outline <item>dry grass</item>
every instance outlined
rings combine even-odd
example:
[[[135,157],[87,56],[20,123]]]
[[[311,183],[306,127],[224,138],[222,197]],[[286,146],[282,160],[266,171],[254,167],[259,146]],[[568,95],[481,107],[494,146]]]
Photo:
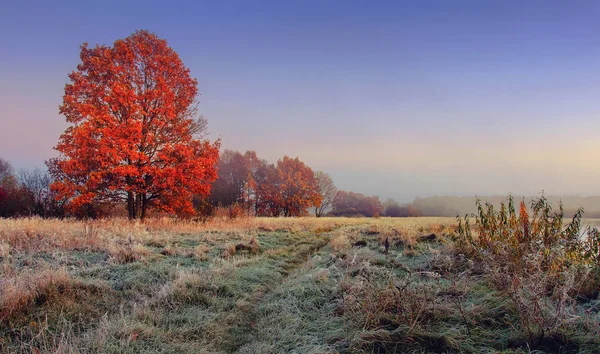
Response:
[[[30,272],[18,275],[18,277],[6,278],[1,279],[0,306],[0,322],[11,318],[21,313],[31,305],[43,301],[50,301],[54,298],[58,298],[70,292],[72,287],[72,280],[64,270],[56,271],[47,270],[40,272]]]
[[[330,242],[331,246],[332,249],[336,252],[342,251],[347,249],[351,247],[350,239],[349,239],[345,231],[340,231],[336,236],[332,237]]]
[[[143,223],[116,218],[94,221],[66,220],[48,220],[36,218],[16,219],[8,219],[0,221],[0,257],[5,260],[11,252],[51,252],[56,250],[69,251],[83,250],[107,252],[117,263],[126,263],[142,259],[151,253],[146,247],[164,248],[164,253],[170,255],[179,253],[171,241],[176,240],[176,235],[201,235],[205,241],[216,243],[231,240],[245,240],[250,235],[262,232],[308,232],[320,234],[346,227],[356,227],[370,234],[378,234],[382,242],[387,236],[393,242],[415,243],[416,238],[428,232],[450,233],[455,222],[452,218],[404,218],[400,219],[384,218],[377,219],[361,218],[323,218],[305,217],[303,218],[259,218],[213,219],[205,223],[165,218],[148,220]]]
[[[515,305],[510,296],[499,292],[485,275],[482,264],[469,260],[451,240],[456,228],[455,218],[237,218],[232,220],[223,217],[205,223],[172,219],[150,219],[143,223],[131,223],[122,218],[93,221],[24,219],[0,221],[0,352],[118,352],[122,353],[161,352],[195,353],[205,352],[276,353],[287,352],[320,353],[353,352],[524,352],[528,343],[519,340],[519,307],[535,306],[535,299],[514,291],[528,301]],[[565,308],[568,316],[580,316],[573,324],[561,329],[571,336],[568,349],[583,349],[593,353],[597,347],[591,334],[598,335],[598,301],[589,304],[585,316],[569,303]],[[388,239],[390,252],[384,253],[383,244]],[[532,291],[528,282],[520,291]]]
[[[193,252],[193,256],[194,256],[200,260],[207,260],[209,256],[208,255],[208,254],[211,250],[211,248],[206,245],[202,244],[196,247]]]
[[[77,301],[82,304],[86,301],[94,300],[89,295],[108,290],[96,285],[88,284],[71,276],[65,269],[45,269],[40,271],[27,271],[19,273],[15,273],[11,276],[5,276],[0,282],[0,323],[23,322],[26,313],[30,312],[37,307],[51,307],[59,305],[73,307]]]

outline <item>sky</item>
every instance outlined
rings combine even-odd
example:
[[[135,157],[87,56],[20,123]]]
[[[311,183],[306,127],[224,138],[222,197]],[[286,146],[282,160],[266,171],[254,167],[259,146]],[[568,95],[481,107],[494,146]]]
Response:
[[[328,171],[339,188],[402,201],[433,195],[482,195],[515,194],[600,195],[600,1],[459,1],[329,1],[126,1],[0,1],[0,155],[18,168],[34,168],[56,154],[53,148],[67,125],[58,112],[68,74],[77,67],[81,43],[108,45],[143,28],[167,40],[199,82],[199,110],[209,120],[210,139],[222,138],[222,147],[241,151],[254,150],[272,163],[284,155],[297,156],[315,170]]]

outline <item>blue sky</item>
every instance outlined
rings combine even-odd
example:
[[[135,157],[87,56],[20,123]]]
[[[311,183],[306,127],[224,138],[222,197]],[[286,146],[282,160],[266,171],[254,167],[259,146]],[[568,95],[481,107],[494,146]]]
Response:
[[[66,126],[58,111],[68,73],[76,67],[82,42],[109,44],[139,29],[147,29],[168,40],[199,82],[200,110],[208,119],[212,138],[221,137],[224,148],[255,151],[272,162],[283,155],[298,156],[314,168],[329,172],[340,188],[407,201],[419,195],[535,194],[543,190],[550,194],[600,194],[600,143],[597,138],[600,118],[600,3],[593,1],[326,1],[172,1],[37,2],[0,0],[0,155],[19,167],[35,167],[54,154],[52,147]]]

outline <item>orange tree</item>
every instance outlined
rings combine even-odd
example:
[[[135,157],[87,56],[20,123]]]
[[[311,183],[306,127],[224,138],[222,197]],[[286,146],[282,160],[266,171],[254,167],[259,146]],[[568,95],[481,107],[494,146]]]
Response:
[[[283,212],[284,216],[295,216],[306,215],[308,208],[314,205],[319,205],[321,201],[322,197],[319,192],[317,183],[314,173],[311,168],[306,165],[297,158],[293,159],[285,155],[277,164],[277,168],[279,175],[281,208]]]
[[[61,155],[47,162],[55,181],[52,186],[59,198],[67,199],[73,209],[88,208],[96,203],[126,202],[129,218],[144,218],[148,207],[155,207],[170,213],[188,214],[193,212],[192,195],[208,195],[211,184],[217,177],[215,165],[219,155],[219,141],[212,143],[202,139],[206,121],[196,118],[197,83],[174,50],[168,46],[166,41],[147,31],[137,31],[127,38],[115,41],[114,46],[81,47],[81,62],[69,77],[60,111],[70,125],[61,136],[55,148]]]
[[[281,189],[281,177],[275,165],[266,163],[263,163],[259,165],[253,178],[256,184],[256,189],[254,195],[255,210],[257,215],[263,215],[276,217],[281,215],[282,210]]]

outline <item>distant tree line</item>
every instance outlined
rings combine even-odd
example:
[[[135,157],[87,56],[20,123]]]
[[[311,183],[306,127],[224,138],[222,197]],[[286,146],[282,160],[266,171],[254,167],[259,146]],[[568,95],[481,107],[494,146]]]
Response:
[[[368,196],[358,193],[338,190],[330,176],[322,171],[314,171],[298,158],[283,157],[275,163],[268,163],[265,159],[260,159],[253,150],[243,153],[226,149],[220,156],[217,166],[218,178],[212,183],[210,195],[197,194],[193,199],[194,215],[210,218],[218,208],[226,209],[231,217],[243,215],[260,216],[304,216],[312,214],[317,217],[326,216],[363,216],[367,217],[380,216],[402,217],[412,215],[410,209],[390,200],[382,203],[377,196]],[[88,203],[78,208],[68,207],[69,200],[57,191],[54,177],[48,170],[36,169],[15,171],[10,163],[0,157],[0,217],[13,217],[36,216],[47,218],[58,217],[101,217],[109,215],[122,215],[128,211],[118,208],[118,203],[108,201]]]
[[[48,173],[39,169],[29,170],[22,170],[15,172],[11,164],[0,157],[0,217],[38,216],[43,217],[61,217],[65,215],[64,203],[56,199],[56,195],[51,189],[52,178]]]
[[[391,217],[440,216],[452,217],[474,213],[473,205],[476,197],[441,196],[418,198],[408,204],[401,204],[391,199],[382,202],[378,196],[370,196],[350,191],[338,190],[331,177],[325,172],[313,170],[298,158],[283,157],[274,164],[258,157],[255,151],[241,152],[226,150],[221,153],[217,163],[218,177],[210,186],[210,193],[194,195],[193,202],[194,211],[187,216],[211,217],[218,208],[225,209],[231,217],[243,215],[258,216],[303,216],[312,214],[318,216],[374,217],[380,216]],[[69,200],[52,187],[55,179],[50,171],[38,169],[16,171],[7,160],[0,158],[0,217],[38,216],[43,217],[99,217],[107,215],[123,215],[127,210],[115,208],[116,203],[97,201],[76,209],[67,207]],[[585,209],[587,217],[600,217],[600,197],[562,197],[546,196],[550,203],[556,205],[560,203],[567,214],[580,207]],[[506,198],[499,196],[482,197],[482,201],[497,206]],[[530,197],[524,200],[529,203]]]
[[[441,196],[418,198],[407,204],[401,204],[391,199],[382,202],[378,196],[370,196],[350,191],[338,190],[331,177],[325,172],[313,170],[298,158],[283,157],[274,164],[258,157],[255,151],[241,152],[226,150],[221,153],[217,165],[218,177],[212,184],[210,194],[197,194],[193,199],[194,212],[188,215],[209,218],[220,208],[233,217],[244,215],[255,216],[305,216],[311,214],[317,216],[373,217],[462,216],[476,212],[473,207],[476,197]],[[106,202],[93,203],[77,209],[69,208],[67,199],[60,195],[52,186],[55,180],[49,171],[40,169],[20,170],[16,171],[7,160],[0,158],[0,218],[13,217],[36,216],[47,218],[76,217],[100,217],[110,215],[127,215],[127,210],[115,208],[118,204]],[[584,208],[586,217],[600,217],[600,197],[563,197],[547,196],[548,201],[554,205],[561,204],[567,214],[580,207]],[[480,198],[484,201],[497,206],[506,199],[500,195]],[[526,197],[524,202],[529,203],[532,197]]]
[[[358,193],[342,191],[338,191],[334,199],[333,206],[332,215],[337,216],[368,216],[366,217],[381,216],[385,208],[377,196],[368,197],[362,194]]]
[[[326,215],[333,216],[363,216],[368,217],[383,216],[398,217],[417,216],[417,212],[409,206],[402,206],[391,199],[382,204],[378,196],[368,196],[350,191],[338,190],[330,176],[322,171],[313,172],[311,168],[298,159],[285,156],[274,164],[270,164],[265,159],[260,159],[254,151],[240,152],[226,149],[220,156],[218,164],[218,179],[213,183],[210,197],[206,200],[200,197],[195,199],[196,208],[206,214],[213,213],[216,208],[227,208],[231,217],[242,214],[260,216],[299,216],[308,215],[311,211],[318,217]]]
[[[316,208],[319,217],[331,202],[329,188],[334,184],[328,175],[322,172],[314,173],[312,169],[296,157],[292,158],[285,156],[273,164],[259,158],[254,151],[248,151],[243,154],[237,151],[225,150],[221,155],[217,166],[218,170],[218,177],[212,186],[211,193],[207,201],[199,197],[195,201],[198,210],[206,210],[210,213],[216,207],[228,207],[232,216],[241,213],[259,216],[300,216],[307,215],[309,208]]]
[[[382,203],[378,196],[368,196],[350,191],[338,190],[331,177],[325,172],[313,170],[298,158],[283,157],[274,164],[258,157],[254,150],[243,153],[226,149],[220,156],[217,166],[218,178],[212,183],[210,195],[197,194],[193,199],[194,215],[210,218],[218,208],[226,209],[231,217],[243,215],[260,216],[305,216],[311,213],[317,217],[326,216],[374,217],[379,216],[402,217],[419,215],[409,206],[403,206],[392,200]],[[101,202],[89,203],[78,208],[67,207],[69,200],[56,191],[56,187],[52,187],[55,180],[50,171],[38,169],[15,171],[7,160],[0,158],[0,217],[40,216],[45,218],[58,217],[100,217],[108,215],[120,215],[125,211],[114,208],[119,203]]]

